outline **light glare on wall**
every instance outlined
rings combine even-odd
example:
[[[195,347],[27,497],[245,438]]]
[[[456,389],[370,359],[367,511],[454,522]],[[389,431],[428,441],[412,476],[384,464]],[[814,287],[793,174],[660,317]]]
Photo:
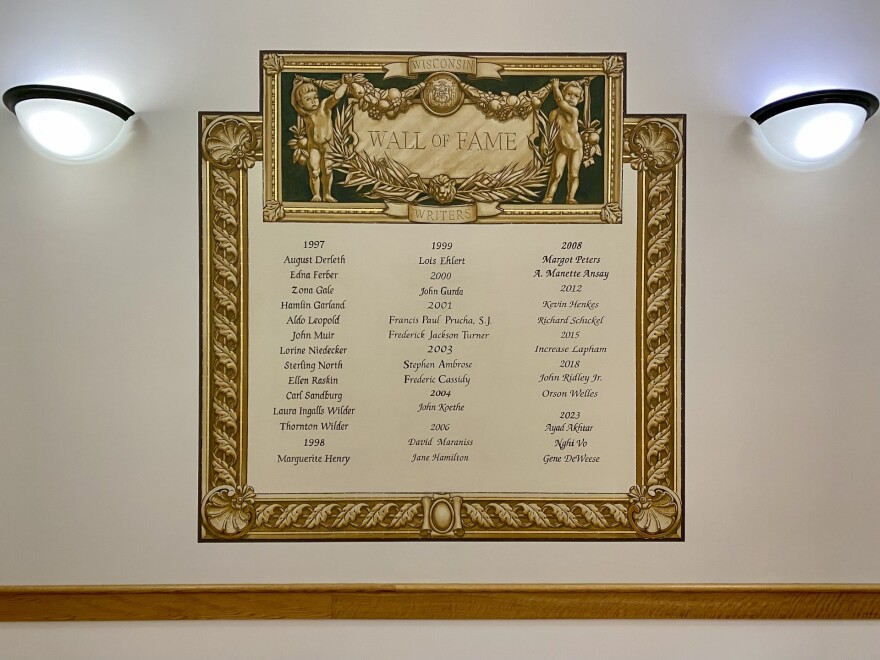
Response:
[[[3,95],[4,104],[16,115],[25,133],[39,146],[59,158],[70,161],[85,161],[94,160],[106,154],[119,136],[127,121],[134,113],[130,108],[108,97],[71,88],[53,85],[27,85],[12,88]]]

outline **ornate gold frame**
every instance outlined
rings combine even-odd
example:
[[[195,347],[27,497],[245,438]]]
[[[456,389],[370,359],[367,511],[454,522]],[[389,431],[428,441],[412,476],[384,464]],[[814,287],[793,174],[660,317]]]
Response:
[[[263,114],[202,113],[200,117],[202,262],[202,385],[199,540],[442,539],[683,539],[682,392],[682,293],[684,170],[684,116],[624,116],[619,158],[638,172],[637,383],[636,483],[627,493],[566,498],[506,495],[496,496],[428,493],[410,496],[334,497],[258,495],[247,482],[247,324],[243,312],[247,307],[247,172],[272,149],[263,149]],[[262,62],[268,90],[288,55],[263,54]],[[274,205],[275,165],[269,162],[266,177],[264,216],[285,207]],[[339,67],[377,66],[373,56],[354,56],[343,62],[333,55]],[[605,56],[598,61],[621,62],[616,78],[622,79],[623,56]],[[314,66],[329,67],[327,56],[314,55]],[[263,99],[264,112],[275,112],[268,92]],[[619,200],[620,177],[612,177],[612,184]]]
[[[399,222],[406,221],[386,216],[382,203],[320,205],[283,202],[279,193],[281,177],[280,152],[283,141],[276,131],[281,126],[279,76],[285,70],[328,72],[339,71],[369,73],[381,73],[389,65],[416,54],[362,54],[263,52],[261,56],[262,78],[261,85],[263,118],[267,133],[263,151],[265,169],[263,217],[265,221],[298,221]],[[606,116],[612,118],[608,126],[608,152],[611,157],[606,160],[605,203],[598,206],[579,206],[573,209],[559,208],[548,209],[539,205],[506,207],[503,217],[481,218],[482,223],[541,222],[558,222],[564,217],[577,218],[577,222],[618,223],[621,217],[620,199],[621,185],[615,165],[621,162],[624,146],[621,138],[624,97],[625,54],[515,56],[481,53],[479,57],[501,67],[508,75],[525,75],[552,71],[559,74],[601,75],[606,77]]]

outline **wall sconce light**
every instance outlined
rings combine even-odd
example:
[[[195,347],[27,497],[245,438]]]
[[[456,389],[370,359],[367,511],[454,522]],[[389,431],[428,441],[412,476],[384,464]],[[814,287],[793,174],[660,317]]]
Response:
[[[67,161],[89,161],[103,155],[119,136],[128,119],[134,115],[134,111],[121,103],[101,95],[68,87],[52,85],[24,85],[11,88],[3,94],[3,104],[14,113],[25,132],[41,147],[55,156]]]
[[[819,162],[830,158],[841,151],[855,139],[864,123],[878,110],[878,98],[870,93],[857,90],[828,89],[797,94],[768,104],[751,114],[751,118],[756,122],[767,142],[782,156],[802,164]]]

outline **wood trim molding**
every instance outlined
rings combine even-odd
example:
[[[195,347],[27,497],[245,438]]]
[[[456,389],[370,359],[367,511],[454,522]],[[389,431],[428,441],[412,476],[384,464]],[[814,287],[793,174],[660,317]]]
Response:
[[[0,621],[110,621],[250,619],[880,619],[880,584],[716,584],[656,585],[508,585],[355,584],[349,585],[179,585],[157,586],[0,586]]]

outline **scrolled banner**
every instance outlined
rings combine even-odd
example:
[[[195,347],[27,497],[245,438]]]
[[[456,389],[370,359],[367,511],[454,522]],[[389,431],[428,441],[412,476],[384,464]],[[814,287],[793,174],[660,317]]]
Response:
[[[450,55],[427,55],[411,57],[406,61],[389,63],[384,66],[385,73],[384,79],[401,77],[406,78],[413,78],[424,73],[447,72],[465,74],[472,79],[487,78],[499,80],[503,70],[502,66],[494,63],[481,60],[473,57]]]
[[[474,222],[480,217],[489,217],[497,215],[502,212],[497,203],[474,203],[440,206],[412,204],[401,202],[392,202],[386,201],[385,213],[391,217],[406,218],[411,222],[429,224],[462,224]]]

